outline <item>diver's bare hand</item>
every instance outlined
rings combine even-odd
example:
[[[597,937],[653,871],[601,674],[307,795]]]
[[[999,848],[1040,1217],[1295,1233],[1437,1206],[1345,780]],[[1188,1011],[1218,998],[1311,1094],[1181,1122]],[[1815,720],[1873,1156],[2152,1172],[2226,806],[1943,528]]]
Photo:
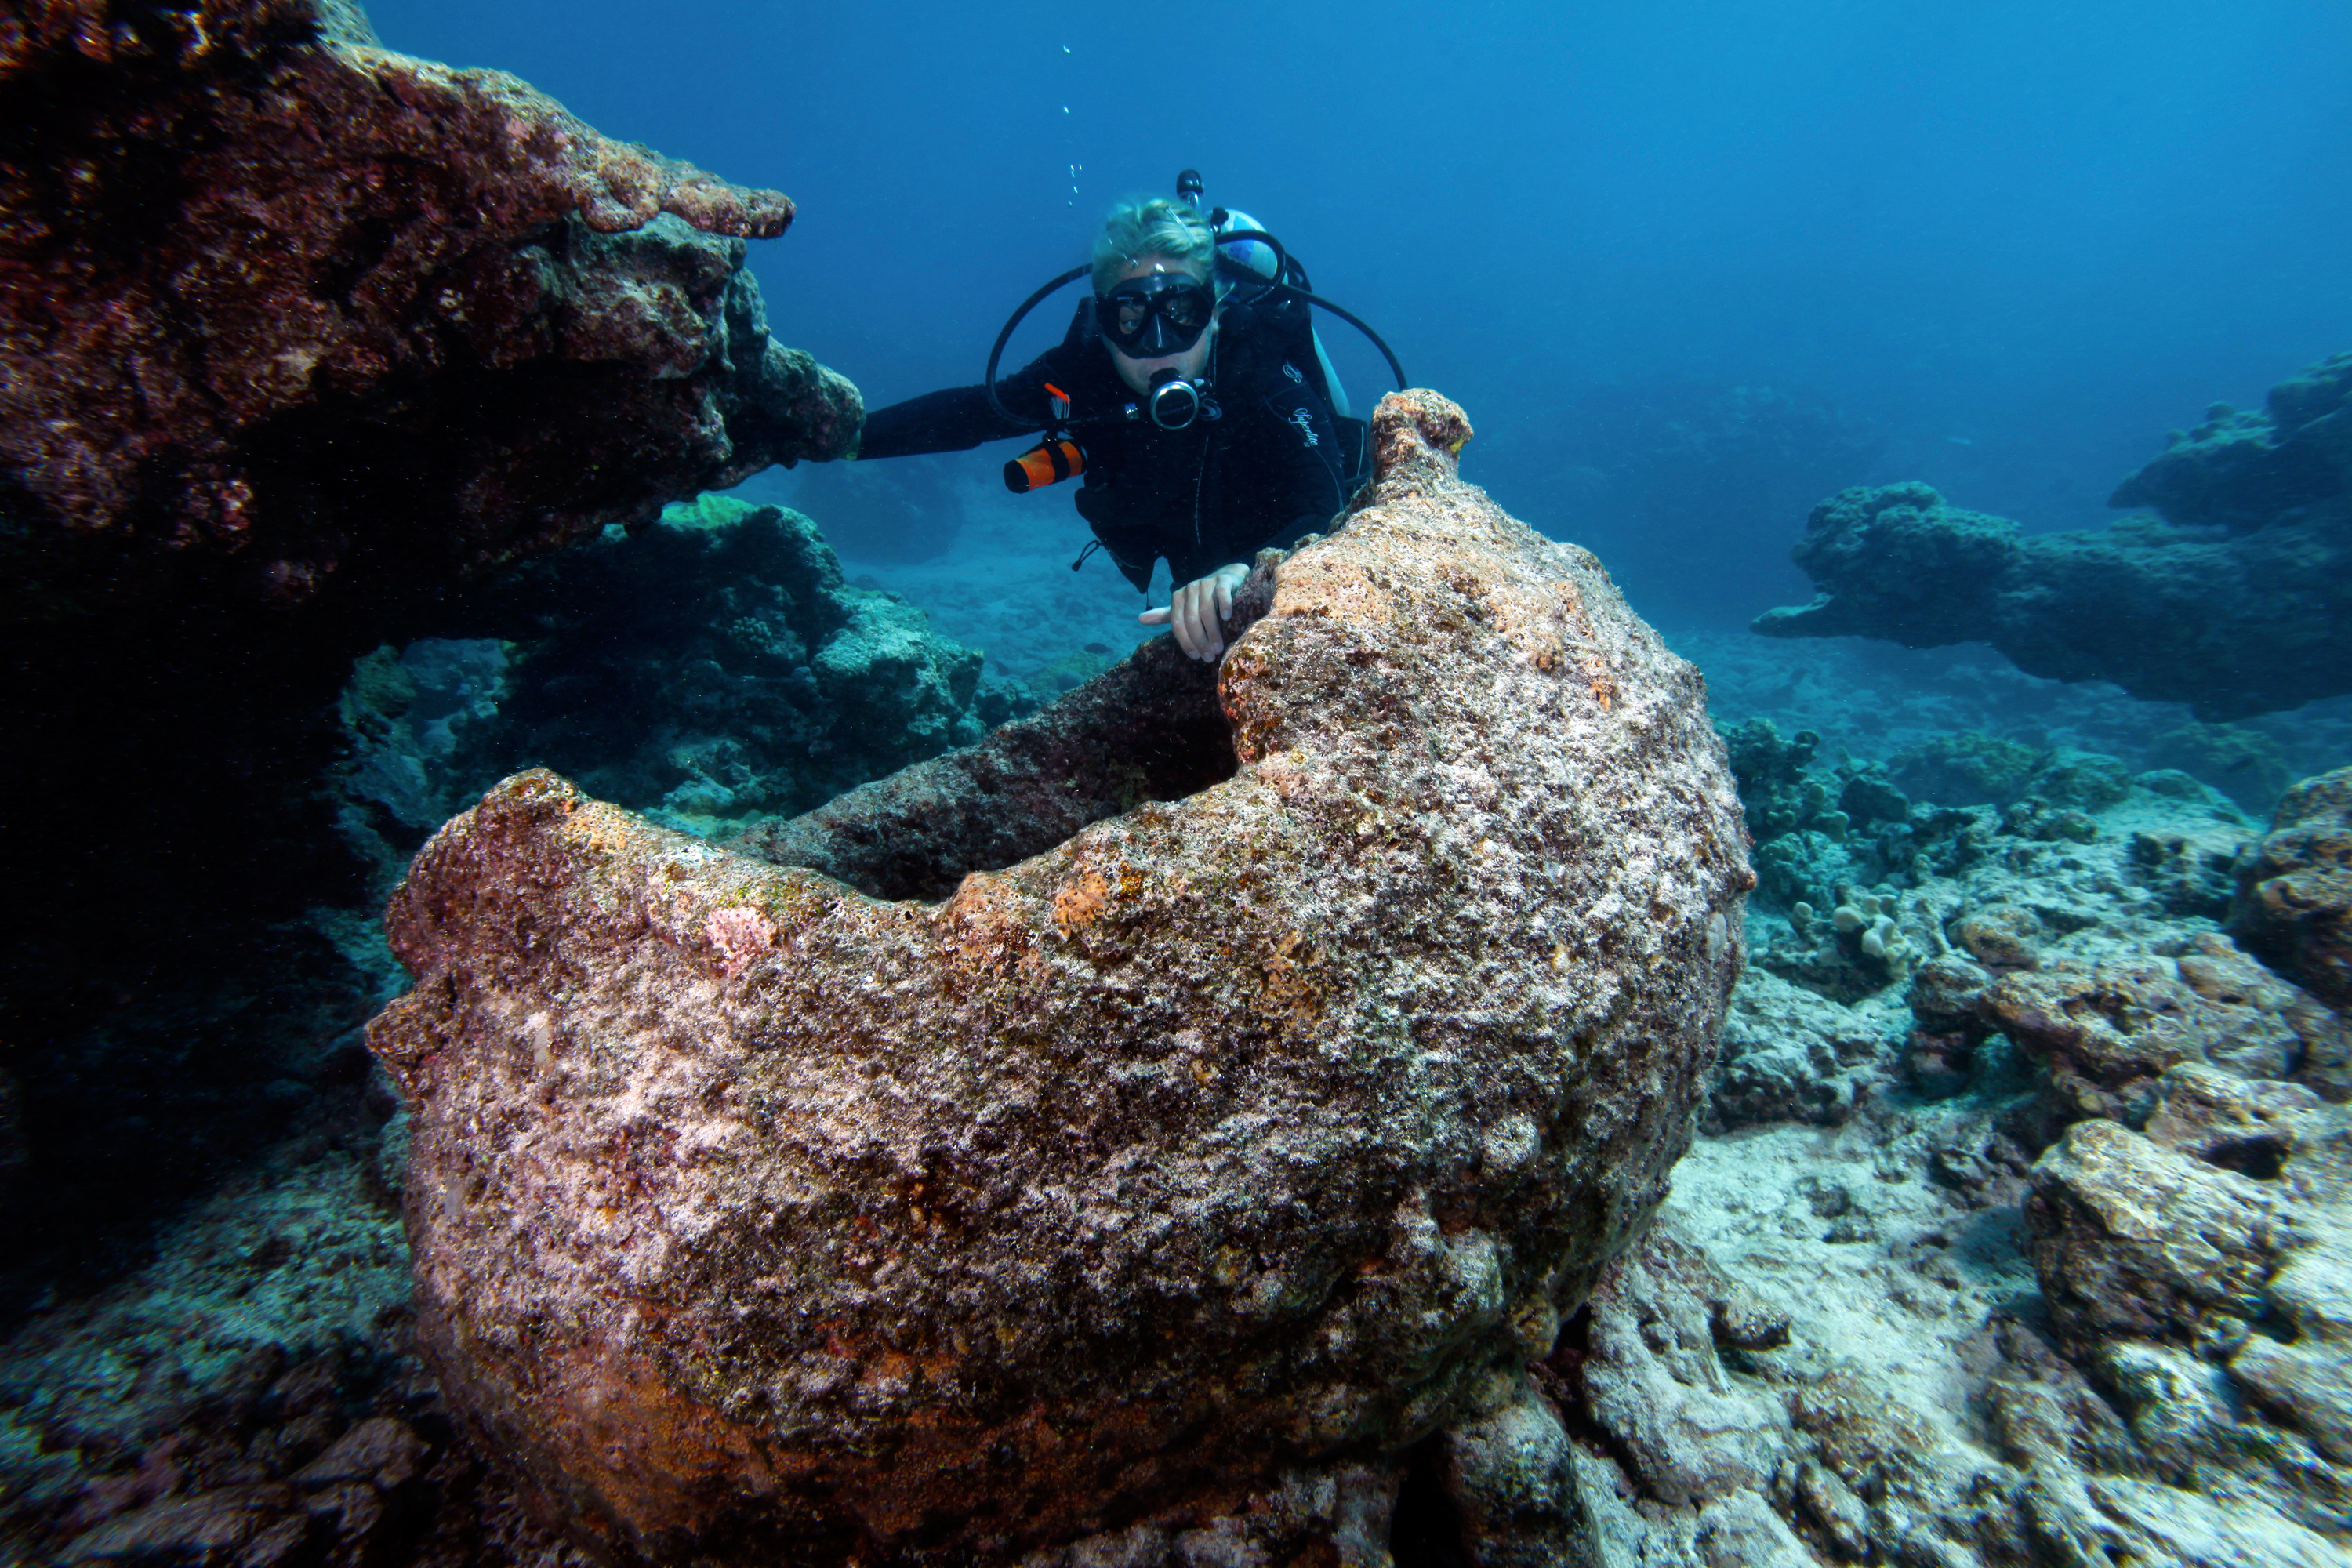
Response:
[[[1234,591],[1247,579],[1250,568],[1244,563],[1223,565],[1207,575],[1175,589],[1169,607],[1147,610],[1139,616],[1139,625],[1171,625],[1181,649],[1193,659],[1213,660],[1223,653],[1222,623],[1231,614]]]

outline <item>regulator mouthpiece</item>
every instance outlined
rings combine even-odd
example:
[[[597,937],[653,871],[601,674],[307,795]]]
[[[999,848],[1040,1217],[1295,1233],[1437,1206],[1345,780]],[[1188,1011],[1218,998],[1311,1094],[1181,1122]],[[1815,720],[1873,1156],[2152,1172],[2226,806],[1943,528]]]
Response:
[[[1200,389],[1195,384],[1181,378],[1172,367],[1164,367],[1154,374],[1148,403],[1150,416],[1155,425],[1165,430],[1178,430],[1189,426],[1200,414],[1202,401]]]

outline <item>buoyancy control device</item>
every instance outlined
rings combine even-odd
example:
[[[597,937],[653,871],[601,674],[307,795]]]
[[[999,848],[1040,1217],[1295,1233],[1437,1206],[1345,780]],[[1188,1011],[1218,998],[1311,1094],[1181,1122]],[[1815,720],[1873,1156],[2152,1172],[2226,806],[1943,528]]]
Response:
[[[1369,323],[1313,291],[1306,271],[1275,237],[1247,215],[1219,207],[1205,214],[1217,237],[1215,266],[1231,285],[1228,300],[1250,307],[1276,331],[1308,348],[1321,390],[1358,453],[1365,451],[1368,426],[1352,416],[1343,388],[1312,322],[1311,308],[1319,307],[1359,329],[1383,355],[1402,391],[1408,383],[1396,355]],[[1162,429],[1183,429],[1202,415],[1217,416],[1206,380],[1195,383],[1165,368],[1154,377],[1149,396],[1103,412],[1079,415],[1061,390],[1048,385],[1052,416],[1038,444],[1004,466],[1005,483],[1016,494],[1041,488],[1085,471],[1083,426],[1148,419]],[[1056,276],[1030,295],[1009,318],[991,348],[984,374],[984,390],[991,407],[1009,422],[1020,422],[997,397],[998,369],[1005,346],[1022,321],[1043,300],[1092,270],[1082,264]],[[1187,168],[1177,177],[1177,196],[1200,211],[1204,191],[1199,172]]]

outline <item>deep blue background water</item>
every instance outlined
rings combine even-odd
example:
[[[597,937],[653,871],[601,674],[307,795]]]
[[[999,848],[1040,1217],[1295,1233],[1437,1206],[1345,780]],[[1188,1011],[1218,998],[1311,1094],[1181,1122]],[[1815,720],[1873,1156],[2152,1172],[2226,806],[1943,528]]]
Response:
[[[1783,558],[1816,491],[1843,482],[1926,477],[1958,502],[2051,529],[2098,523],[2111,486],[2217,398],[2248,405],[2295,367],[2352,344],[2352,13],[2340,0],[1655,0],[1639,6],[1533,5],[818,5],[696,0],[658,7],[602,0],[377,0],[369,9],[390,47],[521,75],[609,135],[645,142],[740,183],[782,187],[800,205],[791,234],[754,251],[777,332],[856,380],[872,404],[975,379],[1000,321],[1033,286],[1080,258],[1099,212],[1118,195],[1167,191],[1180,165],[1201,167],[1213,201],[1249,209],[1308,263],[1319,287],[1383,329],[1414,378],[1463,402],[1481,433],[1465,469],[1531,522],[1595,546],[1652,615],[1733,623],[1805,587]],[[1680,413],[1705,427],[1735,385],[1780,388],[1871,427],[1874,451],[1749,479],[1737,460],[1645,508],[1609,453]],[[1359,392],[1377,390],[1377,361],[1341,326],[1326,334]],[[1039,311],[1036,344],[1067,320],[1060,304]]]

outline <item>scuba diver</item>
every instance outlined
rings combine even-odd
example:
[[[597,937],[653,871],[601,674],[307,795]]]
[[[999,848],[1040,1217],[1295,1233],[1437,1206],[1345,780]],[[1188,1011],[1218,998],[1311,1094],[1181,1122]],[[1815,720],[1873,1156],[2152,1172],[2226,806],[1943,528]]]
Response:
[[[1386,344],[1347,312],[1310,293],[1303,269],[1244,215],[1201,211],[1201,176],[1188,169],[1179,177],[1179,197],[1116,205],[1095,240],[1091,263],[1067,271],[1033,294],[999,333],[982,384],[930,393],[869,413],[856,454],[860,460],[971,448],[987,440],[1043,433],[1034,448],[1005,465],[1007,487],[1020,493],[1083,474],[1075,504],[1096,535],[1073,569],[1099,547],[1139,589],[1147,593],[1157,559],[1167,559],[1174,586],[1168,607],[1145,610],[1140,625],[1169,625],[1187,656],[1211,661],[1223,654],[1222,624],[1258,549],[1289,547],[1305,534],[1328,530],[1365,475],[1368,429],[1354,418],[1307,316],[1310,303],[1326,307]],[[1000,381],[996,366],[1015,326],[1044,298],[1084,274],[1093,284],[1061,342]]]

